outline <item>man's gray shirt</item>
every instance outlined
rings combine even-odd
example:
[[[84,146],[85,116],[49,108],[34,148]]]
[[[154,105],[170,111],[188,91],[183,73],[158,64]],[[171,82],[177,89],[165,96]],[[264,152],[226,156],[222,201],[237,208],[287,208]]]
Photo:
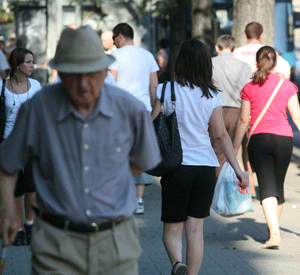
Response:
[[[221,91],[221,99],[223,107],[228,107],[241,108],[241,103],[240,92],[247,83],[251,81],[252,72],[251,68],[247,63],[235,58],[231,52],[222,52],[217,56],[212,58],[213,70],[213,78],[215,86]]]
[[[22,169],[31,157],[33,161],[33,174],[37,192],[37,206],[46,212],[65,216],[74,221],[102,223],[106,221],[122,219],[131,215],[136,207],[136,189],[130,169],[130,162],[140,170],[148,170],[154,168],[160,161],[160,154],[154,129],[151,119],[143,104],[132,96],[119,88],[104,84],[98,102],[92,114],[86,119],[78,112],[74,108],[62,84],[48,85],[39,93],[21,106],[12,134],[0,145],[0,165],[7,173],[14,173]]]

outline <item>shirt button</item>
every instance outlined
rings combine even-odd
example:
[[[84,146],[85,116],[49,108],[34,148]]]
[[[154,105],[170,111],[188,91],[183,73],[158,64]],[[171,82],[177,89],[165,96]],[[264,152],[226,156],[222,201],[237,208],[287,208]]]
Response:
[[[84,171],[89,171],[89,166],[85,166],[84,169]]]
[[[84,128],[86,128],[90,125],[88,123],[84,123]]]
[[[85,150],[89,149],[89,145],[87,144],[85,144],[84,147]]]
[[[87,210],[86,213],[87,216],[90,216],[91,215],[91,211],[89,210]]]
[[[117,152],[121,152],[121,147],[117,147],[116,150]]]
[[[84,192],[87,193],[89,193],[90,190],[87,188],[85,188]]]

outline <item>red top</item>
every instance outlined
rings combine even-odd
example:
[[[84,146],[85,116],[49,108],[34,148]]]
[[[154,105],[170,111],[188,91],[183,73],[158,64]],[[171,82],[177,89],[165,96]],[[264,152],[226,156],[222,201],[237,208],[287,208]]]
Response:
[[[282,85],[269,107],[254,131],[253,134],[264,133],[269,133],[284,136],[289,136],[293,137],[292,129],[288,122],[286,111],[288,103],[288,101],[293,95],[297,93],[298,89],[291,81],[285,80]],[[241,98],[246,101],[250,101],[251,107],[251,117],[249,134],[257,118],[265,106],[267,102],[274,90],[280,80],[279,76],[275,74],[269,74],[266,79],[263,85],[261,86],[257,84],[252,81],[245,85],[240,94]]]

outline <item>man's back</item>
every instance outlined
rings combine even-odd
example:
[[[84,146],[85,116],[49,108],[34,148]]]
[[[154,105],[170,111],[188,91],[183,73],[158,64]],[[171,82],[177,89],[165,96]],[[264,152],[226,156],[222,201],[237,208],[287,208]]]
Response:
[[[257,69],[256,64],[256,52],[264,45],[257,41],[258,42],[252,42],[245,45],[241,47],[236,49],[234,53],[234,56],[243,61],[247,63],[251,66],[253,74]],[[277,55],[277,65],[275,68],[276,73],[277,73],[282,76],[286,79],[290,80],[291,68],[289,64],[289,63],[278,54]]]
[[[127,45],[114,51],[112,54],[116,59],[116,60],[109,68],[118,72],[117,77],[117,85],[121,88],[127,91],[141,101],[146,105],[147,110],[151,111],[151,104],[149,92],[150,78],[150,74],[159,70],[158,66],[152,54],[144,49],[140,47],[132,45]]]
[[[213,68],[213,76],[214,82],[217,88],[221,90],[222,106],[240,108],[241,100],[239,94],[242,89],[244,85],[251,81],[252,72],[251,68],[247,63],[235,58],[231,52],[222,52],[217,56],[212,58]]]

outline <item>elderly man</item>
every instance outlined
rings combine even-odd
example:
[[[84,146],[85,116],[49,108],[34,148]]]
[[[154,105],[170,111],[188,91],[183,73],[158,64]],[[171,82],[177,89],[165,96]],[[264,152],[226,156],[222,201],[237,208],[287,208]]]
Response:
[[[113,51],[117,49],[115,45],[114,44],[112,36],[113,38],[113,32],[111,31],[106,31],[101,34],[101,38],[102,42],[107,54],[111,54]]]
[[[126,92],[116,87],[104,84],[108,66],[114,61],[113,57],[105,54],[100,38],[90,27],[86,26],[76,30],[67,28],[62,32],[55,56],[50,62],[50,66],[58,71],[63,83],[47,86],[38,94],[21,106],[14,129],[9,137],[0,145],[0,199],[1,203],[0,222],[0,231],[4,245],[8,245],[16,236],[17,230],[13,192],[18,173],[31,157],[33,164],[33,174],[37,192],[37,200],[36,217],[31,245],[33,274],[138,274],[137,260],[141,253],[133,213],[136,207],[136,192],[132,175],[144,170],[154,168],[160,161],[159,151],[153,126],[144,105]]]
[[[157,72],[159,68],[152,54],[146,50],[138,46],[135,46],[133,40],[134,32],[130,25],[126,23],[120,23],[113,28],[113,39],[114,43],[118,49],[112,52],[112,56],[116,57],[116,61],[109,66],[109,69],[115,78],[119,87],[127,91],[143,103],[149,112],[149,117],[152,110],[155,98],[155,92],[158,82]],[[143,197],[145,186],[154,182],[151,176],[143,172],[142,174],[135,177],[135,181],[137,189],[138,206],[134,214],[142,214],[145,212],[144,207]]]

